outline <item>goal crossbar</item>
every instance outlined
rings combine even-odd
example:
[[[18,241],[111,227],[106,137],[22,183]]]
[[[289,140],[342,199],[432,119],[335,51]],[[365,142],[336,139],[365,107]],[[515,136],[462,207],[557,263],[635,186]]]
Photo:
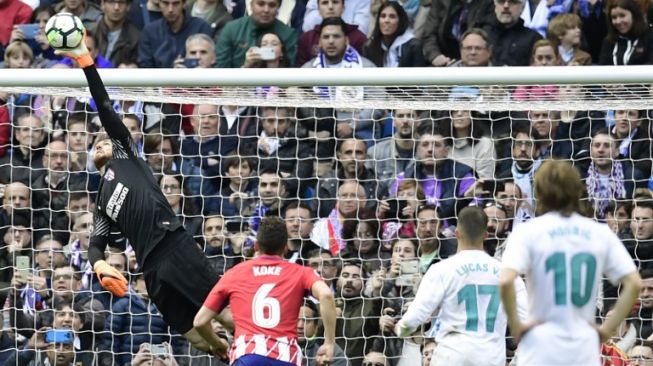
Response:
[[[412,68],[315,69],[311,68],[249,69],[101,69],[100,73],[113,100],[147,100],[160,103],[233,105],[240,106],[276,106],[348,109],[387,109],[406,108],[422,110],[452,110],[459,109],[483,111],[524,110],[585,110],[648,109],[653,102],[653,66],[632,66],[626,67],[599,66],[595,67],[486,67]],[[89,96],[84,75],[79,69],[34,69],[16,70],[0,69],[0,92],[32,94],[36,93],[76,97]],[[524,99],[513,98],[512,93],[519,86],[538,88],[555,85],[556,95],[535,96]],[[452,97],[451,91],[453,86],[464,86],[478,89],[478,97],[470,99]],[[583,95],[579,97],[557,94],[557,88],[564,85],[583,87]],[[283,98],[262,97],[259,88],[268,86],[283,88]]]

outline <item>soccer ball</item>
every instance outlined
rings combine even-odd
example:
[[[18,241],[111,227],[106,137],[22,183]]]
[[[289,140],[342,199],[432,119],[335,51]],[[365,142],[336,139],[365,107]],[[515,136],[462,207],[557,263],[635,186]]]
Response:
[[[48,21],[45,28],[45,32],[48,42],[53,48],[65,50],[68,49],[74,49],[82,42],[84,34],[84,27],[82,21],[73,14],[63,12],[53,15]]]

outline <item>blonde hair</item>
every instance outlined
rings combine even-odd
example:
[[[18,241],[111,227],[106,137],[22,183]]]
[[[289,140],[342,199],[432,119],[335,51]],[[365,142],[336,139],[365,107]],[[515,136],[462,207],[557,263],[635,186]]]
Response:
[[[582,28],[582,20],[578,15],[570,13],[564,13],[566,14],[561,14],[555,17],[550,21],[548,25],[547,32],[548,38],[555,47],[556,49],[560,44],[560,37],[564,36],[567,31],[571,29],[577,28]]]
[[[26,43],[22,41],[14,41],[9,44],[6,49],[4,54],[5,66],[6,68],[8,64],[8,59],[16,54],[22,53],[24,56],[28,56],[30,60],[34,61],[34,56],[31,47]]]
[[[547,160],[541,166],[535,174],[534,183],[534,193],[536,201],[536,209],[538,216],[554,210],[564,216],[569,216],[575,212],[579,212],[581,208],[580,201],[583,195],[584,186],[579,173],[569,162],[558,160]]]

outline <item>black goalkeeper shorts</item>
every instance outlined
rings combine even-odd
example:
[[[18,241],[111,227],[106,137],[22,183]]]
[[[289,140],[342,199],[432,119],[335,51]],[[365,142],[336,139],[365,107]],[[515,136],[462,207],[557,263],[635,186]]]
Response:
[[[220,278],[210,265],[206,257],[190,234],[182,229],[173,232],[169,232],[146,259],[143,270],[144,278],[149,296],[159,310],[167,324],[181,334],[184,334],[193,328],[193,320],[209,293]]]

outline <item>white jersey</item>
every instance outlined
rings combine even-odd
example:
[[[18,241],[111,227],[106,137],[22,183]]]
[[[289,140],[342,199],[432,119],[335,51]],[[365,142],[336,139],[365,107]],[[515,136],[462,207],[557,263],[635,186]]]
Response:
[[[600,354],[598,334],[593,326],[596,309],[596,299],[602,273],[614,284],[624,276],[636,271],[635,265],[617,236],[605,225],[575,214],[567,218],[557,213],[548,213],[519,226],[509,236],[503,256],[503,267],[525,274],[529,293],[529,319],[541,323],[525,335],[518,349],[518,365],[600,365]]]
[[[437,317],[435,337],[439,347],[433,357],[432,365],[479,365],[505,365],[505,339],[507,319],[500,301],[498,286],[501,263],[481,250],[463,250],[453,256],[430,267],[421,282],[415,298],[402,319],[403,324],[411,329],[416,328],[429,318],[436,309],[440,309]],[[520,277],[515,282],[521,312],[525,317],[527,310],[526,288]]]

